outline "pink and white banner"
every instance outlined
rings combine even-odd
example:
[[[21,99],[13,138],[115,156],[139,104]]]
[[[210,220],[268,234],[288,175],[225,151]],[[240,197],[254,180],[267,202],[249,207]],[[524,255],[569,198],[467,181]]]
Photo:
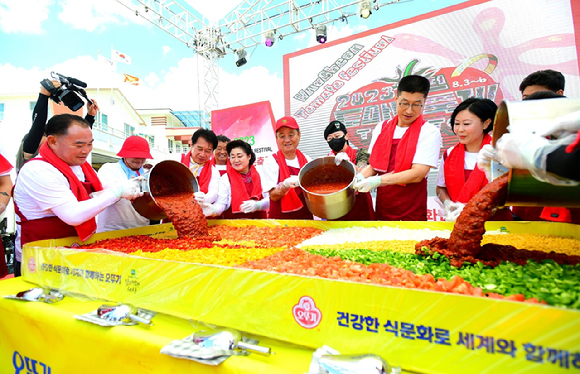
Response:
[[[334,41],[318,46],[284,56],[285,102],[286,115],[293,115],[300,125],[302,133],[300,148],[312,157],[318,157],[328,153],[328,147],[323,138],[323,130],[330,120],[338,119],[348,127],[351,144],[357,148],[367,148],[371,139],[371,131],[377,124],[395,115],[395,94],[398,82],[405,75],[418,74],[428,77],[431,82],[431,90],[426,103],[424,115],[426,120],[440,127],[443,137],[442,151],[457,142],[447,122],[452,111],[463,100],[472,96],[488,98],[498,103],[504,99],[521,100],[519,85],[525,76],[537,70],[552,69],[562,72],[566,78],[565,96],[576,97],[580,95],[578,52],[580,25],[580,2],[575,0],[531,0],[525,1],[503,0],[487,1],[475,0]]]
[[[270,102],[264,101],[237,107],[233,107],[219,110],[212,111],[211,119],[212,129],[217,135],[224,135],[232,140],[239,139],[246,141],[250,144],[256,156],[255,166],[261,173],[261,168],[265,157],[273,153],[278,151],[275,138],[274,127],[275,122]]]

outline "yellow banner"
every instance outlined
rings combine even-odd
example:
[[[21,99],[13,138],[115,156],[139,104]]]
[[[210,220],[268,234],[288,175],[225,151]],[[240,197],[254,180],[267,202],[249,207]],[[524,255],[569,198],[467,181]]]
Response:
[[[74,243],[78,238],[34,242],[24,247],[23,274],[31,282],[110,300],[126,302],[144,308],[241,330],[315,348],[326,344],[345,354],[374,353],[407,370],[431,373],[511,373],[522,371],[533,373],[563,373],[580,369],[580,312],[556,307],[410,289],[396,288],[250,270],[140,258],[103,250],[84,251],[52,248]],[[529,232],[570,236],[579,236],[577,226],[564,224],[518,223],[489,223],[488,229],[503,229],[514,233]],[[353,223],[314,221],[218,221],[222,224],[302,225],[306,224],[323,228],[352,226]],[[158,226],[107,233],[107,237],[123,236],[137,233],[149,235],[170,231],[171,225]],[[434,222],[430,223],[380,223],[392,227],[446,229],[450,224]],[[373,222],[362,226],[378,226]]]

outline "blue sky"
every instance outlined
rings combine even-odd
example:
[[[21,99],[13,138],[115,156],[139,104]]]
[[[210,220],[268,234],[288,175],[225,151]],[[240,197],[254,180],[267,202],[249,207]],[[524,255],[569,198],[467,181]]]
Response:
[[[113,0],[0,0],[0,78],[3,83],[0,88],[1,93],[34,92],[38,90],[38,82],[53,70],[86,81],[90,87],[120,87],[136,108],[167,107],[176,110],[196,110],[203,102],[197,93],[197,72],[203,70],[203,61],[194,56],[194,51],[177,39],[139,17]],[[283,55],[316,45],[312,31],[307,31],[276,42],[273,48],[258,46],[246,65],[240,68],[235,67],[235,56],[230,54],[219,61],[220,71],[219,103],[222,108],[270,99],[276,116],[283,116]],[[366,20],[351,16],[347,23],[339,22],[329,27],[328,38],[332,40],[463,2],[465,0],[404,0],[399,3],[383,7]],[[219,0],[220,6],[215,10],[215,1],[193,0],[189,3],[208,20],[218,21],[239,4],[240,0]],[[109,59],[111,47],[132,57],[132,65],[119,64],[115,73],[108,71],[97,60],[97,52]],[[123,84],[120,75],[123,72],[139,77],[142,83],[136,87]]]

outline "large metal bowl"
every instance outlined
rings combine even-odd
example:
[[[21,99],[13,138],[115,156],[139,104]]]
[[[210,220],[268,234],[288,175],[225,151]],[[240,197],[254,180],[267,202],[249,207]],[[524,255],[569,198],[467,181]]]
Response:
[[[349,185],[341,190],[330,194],[322,194],[310,192],[302,186],[302,180],[305,174],[318,166],[326,164],[334,164],[336,158],[331,156],[326,156],[314,160],[302,167],[298,175],[301,187],[305,195],[306,202],[309,211],[318,217],[331,220],[339,218],[347,214],[353,207],[355,203],[355,190],[352,188],[355,181],[356,170],[354,164],[344,160],[339,166],[345,168],[353,173],[353,178]]]
[[[501,136],[508,132],[515,135],[527,133],[540,133],[557,117],[580,110],[580,99],[560,98],[551,99],[533,100],[513,102],[503,101],[499,106],[495,116],[493,134],[493,146]],[[504,174],[509,172],[508,192],[505,206],[541,206],[580,207],[580,186],[558,186],[537,180],[528,170],[518,169],[509,169],[494,161],[491,166],[492,172],[492,180]]]
[[[171,193],[188,192],[196,193],[199,189],[197,181],[191,172],[186,166],[179,162],[171,160],[166,160],[157,164],[151,169],[149,173],[145,174],[142,183],[141,188],[145,195],[132,201],[132,205],[139,214],[151,220],[159,220],[167,218],[166,213],[156,204],[155,197],[151,192],[151,187],[150,182],[151,176],[159,177],[169,181],[173,187]]]

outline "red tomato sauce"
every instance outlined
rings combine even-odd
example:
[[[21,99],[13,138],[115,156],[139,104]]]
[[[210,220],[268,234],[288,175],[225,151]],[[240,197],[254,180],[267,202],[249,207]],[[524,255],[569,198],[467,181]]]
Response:
[[[351,171],[343,167],[332,164],[324,164],[315,167],[305,173],[301,181],[301,184],[303,188],[310,192],[320,194],[329,194],[337,192],[347,187],[352,182],[354,175]]]
[[[508,175],[506,174],[487,185],[469,200],[457,220],[449,239],[437,238],[422,241],[415,246],[416,254],[424,255],[422,248],[427,247],[430,254],[437,252],[446,256],[450,259],[450,264],[460,268],[464,262],[474,263],[481,262],[485,265],[494,267],[505,261],[513,262],[524,266],[529,259],[539,261],[546,259],[551,259],[560,264],[575,264],[580,263],[580,256],[569,256],[564,254],[518,249],[512,246],[499,245],[491,243],[481,246],[481,241],[485,232],[485,223],[494,213],[496,209],[506,202],[508,187]]]
[[[173,224],[178,234],[178,238],[195,238],[200,239],[209,237],[207,221],[199,204],[194,200],[194,196],[192,191],[185,192],[177,191],[171,180],[155,175],[151,175],[150,183],[151,189],[151,193],[159,207],[164,210],[168,218]]]

